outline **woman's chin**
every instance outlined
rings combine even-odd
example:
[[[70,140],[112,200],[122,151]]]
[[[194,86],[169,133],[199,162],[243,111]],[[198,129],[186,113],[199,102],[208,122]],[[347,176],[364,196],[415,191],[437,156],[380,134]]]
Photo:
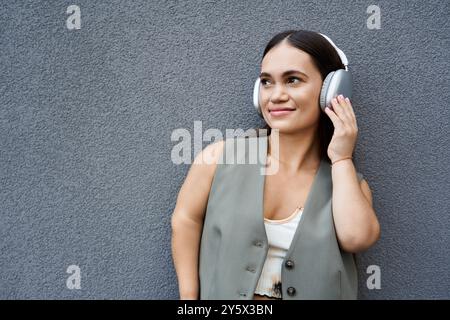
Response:
[[[298,131],[298,128],[292,125],[293,124],[285,123],[286,124],[274,123],[273,122],[268,125],[271,127],[271,130],[278,130],[279,133],[292,133]]]

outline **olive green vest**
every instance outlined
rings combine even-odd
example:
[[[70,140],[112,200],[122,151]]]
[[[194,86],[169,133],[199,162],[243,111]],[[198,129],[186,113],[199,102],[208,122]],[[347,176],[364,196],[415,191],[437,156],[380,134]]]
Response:
[[[248,146],[242,154],[235,153],[235,163],[225,162],[217,165],[208,200],[200,245],[199,262],[200,300],[237,299],[253,299],[253,294],[263,267],[268,249],[268,241],[264,226],[263,197],[265,175],[261,173],[267,154],[267,136],[257,137],[235,138],[225,140],[223,155],[232,154],[238,139],[248,145],[249,139],[257,139],[260,154],[257,163],[248,164],[254,153]],[[357,299],[357,271],[353,254],[340,250],[336,236],[332,214],[332,190],[331,167],[329,163],[322,160],[307,198],[302,216],[282,265],[281,276],[282,297],[286,300],[307,299]],[[362,180],[362,174],[358,173],[358,179]]]

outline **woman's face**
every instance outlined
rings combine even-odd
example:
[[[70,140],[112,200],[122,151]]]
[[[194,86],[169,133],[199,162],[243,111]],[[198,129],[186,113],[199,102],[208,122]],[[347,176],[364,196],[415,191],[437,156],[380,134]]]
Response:
[[[263,59],[261,66],[261,72],[260,103],[263,116],[266,121],[272,129],[279,129],[279,133],[294,133],[309,128],[315,128],[318,124],[321,110],[319,104],[320,92],[323,81],[320,73],[313,63],[311,56],[307,53],[291,46],[283,41],[268,52]],[[281,111],[287,109],[291,111]]]

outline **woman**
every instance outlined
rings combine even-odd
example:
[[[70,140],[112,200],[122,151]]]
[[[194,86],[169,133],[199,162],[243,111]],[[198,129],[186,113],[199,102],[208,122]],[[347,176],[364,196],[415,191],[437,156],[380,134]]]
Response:
[[[367,183],[355,169],[352,158],[357,138],[357,123],[350,100],[342,96],[332,100],[332,108],[320,109],[319,100],[323,81],[330,72],[344,68],[341,58],[331,43],[317,32],[289,30],[278,34],[271,39],[264,51],[261,67],[259,102],[261,114],[270,129],[277,129],[278,135],[258,136],[257,141],[263,143],[266,169],[276,168],[274,175],[259,176],[259,166],[248,166],[221,164],[222,156],[235,146],[233,138],[211,144],[197,155],[180,190],[172,219],[172,252],[178,279],[181,299],[357,299],[357,277],[354,254],[368,249],[379,239],[380,228],[372,203],[371,191]]]

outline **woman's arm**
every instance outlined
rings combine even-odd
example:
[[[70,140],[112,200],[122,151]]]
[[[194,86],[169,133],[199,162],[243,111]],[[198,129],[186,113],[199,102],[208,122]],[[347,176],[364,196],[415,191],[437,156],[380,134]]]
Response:
[[[332,100],[333,110],[327,107],[325,111],[332,121],[335,128],[327,153],[332,163],[337,162],[332,165],[332,181],[333,185],[332,204],[333,215],[337,237],[340,246],[343,250],[354,253],[366,250],[378,240],[380,235],[380,226],[373,208],[370,188],[367,183],[363,180],[359,183],[355,167],[351,159],[337,161],[337,159],[343,159],[353,154],[354,147],[356,142],[358,130],[355,116],[352,105],[349,99],[341,95]]]
[[[172,233],[172,254],[178,280],[180,299],[199,299],[199,293],[198,260],[201,236],[205,212],[209,194],[218,159],[223,149],[223,140],[209,145],[197,155],[178,194],[176,205],[171,219]]]
[[[380,237],[380,226],[374,210],[372,206],[372,197],[370,189],[367,183],[363,178],[359,184],[354,165],[350,158],[336,163],[332,167],[332,178],[333,184],[332,207],[337,237],[341,248],[346,251],[355,253],[366,250],[374,244]]]

